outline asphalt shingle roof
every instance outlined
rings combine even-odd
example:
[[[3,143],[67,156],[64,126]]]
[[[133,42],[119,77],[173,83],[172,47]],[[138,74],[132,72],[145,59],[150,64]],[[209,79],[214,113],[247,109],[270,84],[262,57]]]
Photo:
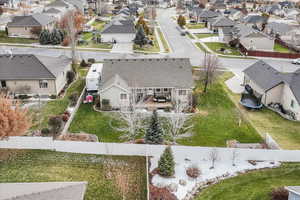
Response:
[[[212,18],[220,16],[219,15],[219,13],[209,10],[204,10],[200,13],[199,17],[204,18]]]
[[[50,13],[53,14],[51,13],[56,14],[62,12],[58,9],[54,8],[51,8],[47,10],[42,13]]]
[[[55,19],[45,14],[37,13],[36,14],[28,16],[15,16],[12,20],[12,21],[7,24],[8,27],[19,26],[44,26],[52,22],[54,22]]]
[[[45,79],[55,79],[64,69],[67,65],[71,63],[70,59],[66,57],[58,57],[58,58],[43,56],[37,56],[29,54],[18,54],[12,55],[4,54],[0,54],[0,80],[22,80]]]
[[[217,18],[216,19],[212,24],[214,26],[221,26],[226,27],[224,26],[231,27],[235,25],[235,22],[231,20],[226,17],[221,16]]]
[[[117,75],[126,82],[129,87],[163,87],[186,88],[191,88],[194,86],[192,76],[192,67],[188,58],[166,58],[164,59],[116,59],[104,60],[103,71],[102,73],[103,79],[102,78],[104,84],[109,81]]]
[[[106,24],[102,31],[101,32],[102,34],[109,33],[134,33],[136,32],[134,22],[130,19],[118,18],[120,19],[115,19],[110,22],[111,23]]]

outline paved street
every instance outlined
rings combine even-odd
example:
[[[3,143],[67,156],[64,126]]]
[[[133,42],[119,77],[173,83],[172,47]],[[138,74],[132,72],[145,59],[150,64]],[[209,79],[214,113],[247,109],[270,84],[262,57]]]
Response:
[[[81,59],[94,58],[98,61],[102,61],[103,59],[122,58],[150,58],[179,57],[187,57],[191,59],[192,65],[200,65],[204,56],[203,52],[202,52],[192,44],[191,40],[187,37],[181,36],[179,32],[176,28],[177,25],[175,21],[171,19],[171,16],[175,14],[175,9],[158,9],[158,22],[161,26],[161,29],[165,35],[171,46],[172,51],[168,54],[148,54],[122,53],[115,53],[96,51],[78,51],[78,57]],[[25,53],[29,53],[39,55],[58,56],[63,55],[70,56],[70,50],[58,49],[37,48],[21,47],[8,47],[2,46],[0,49],[0,53],[4,53],[8,49],[12,49],[12,52],[16,54]],[[223,58],[220,58],[220,62],[222,66],[227,68],[234,72],[237,76],[242,76],[242,71],[249,66],[257,61],[253,59]],[[284,72],[290,72],[294,71],[300,67],[296,65],[291,64],[290,60],[274,59],[270,58],[268,59],[264,58],[265,61],[273,66],[278,70]]]

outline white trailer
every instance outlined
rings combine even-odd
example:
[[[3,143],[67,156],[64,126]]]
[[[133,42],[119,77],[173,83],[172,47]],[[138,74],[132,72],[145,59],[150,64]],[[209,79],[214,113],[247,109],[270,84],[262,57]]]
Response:
[[[86,77],[86,90],[89,91],[98,91],[100,82],[101,81],[102,73],[103,64],[101,63],[94,63],[96,64],[92,64],[90,68]]]

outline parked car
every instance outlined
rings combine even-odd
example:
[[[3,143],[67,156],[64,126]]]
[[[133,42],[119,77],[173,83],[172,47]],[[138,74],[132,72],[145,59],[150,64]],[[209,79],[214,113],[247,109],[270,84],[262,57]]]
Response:
[[[292,59],[292,64],[300,64],[300,58],[298,58],[293,60]]]

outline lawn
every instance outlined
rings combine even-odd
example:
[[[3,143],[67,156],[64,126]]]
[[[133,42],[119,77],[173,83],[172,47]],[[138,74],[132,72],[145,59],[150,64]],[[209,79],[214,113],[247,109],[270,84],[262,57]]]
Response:
[[[192,34],[188,32],[187,35],[190,39],[195,39],[193,35]]]
[[[87,40],[88,44],[80,45],[78,45],[78,47],[87,48],[92,48],[107,49],[112,49],[113,46],[112,43],[99,43],[97,44],[92,41],[88,41]]]
[[[300,185],[300,163],[287,163],[278,168],[261,170],[252,172],[232,178],[224,180],[217,184],[209,187],[203,190],[194,200],[258,200],[271,200],[269,194],[273,188],[288,186]]]
[[[84,132],[97,135],[99,140],[102,142],[123,142],[120,138],[120,137],[123,133],[119,132],[110,126],[109,121],[113,120],[114,124],[120,123],[118,121],[114,120],[112,115],[108,113],[94,111],[92,105],[88,104],[82,104],[78,110],[73,121],[72,121],[71,125],[69,129],[69,132],[75,133]]]
[[[203,93],[203,84],[197,81],[197,86],[195,90],[196,93],[199,93],[199,104],[198,108],[200,113],[195,116],[192,120],[194,126],[192,130],[193,135],[191,137],[183,138],[176,141],[181,145],[198,146],[211,146],[222,147],[226,146],[226,141],[234,139],[244,143],[251,143],[262,142],[262,138],[260,136],[250,124],[241,117],[239,112],[235,105],[230,99],[227,94],[224,88],[223,82],[228,79],[231,73],[224,73],[209,87],[207,93]]]
[[[189,29],[200,29],[205,28],[205,24],[203,23],[194,24],[188,23],[190,24],[186,24],[185,27]]]
[[[80,78],[79,78],[74,82],[71,85],[67,90],[65,96],[61,98],[47,102],[46,104],[41,107],[41,110],[39,110],[34,109],[29,111],[34,114],[34,118],[38,118],[34,120],[34,126],[30,128],[32,129],[30,130],[35,130],[47,127],[48,120],[50,116],[53,116],[61,114],[66,110],[70,102],[68,98],[72,93],[76,92],[80,95],[85,85],[85,79],[80,75],[84,75],[87,73],[83,71],[81,72],[79,69]]]
[[[93,33],[91,32],[86,32],[82,34],[82,38],[83,40],[87,40],[87,41],[92,39],[93,35]]]
[[[101,31],[104,27],[106,23],[102,21],[94,21],[91,25],[97,29],[95,30]]]
[[[134,44],[133,46],[133,50],[139,52],[137,51],[141,51],[149,53],[156,53],[160,52],[160,50],[159,45],[155,36],[156,35],[151,35],[147,37],[149,37],[149,40],[150,38],[153,42],[153,46],[151,45],[145,45],[141,47],[138,45]]]
[[[238,50],[238,49],[231,47],[230,47],[224,43],[214,42],[206,42],[205,44],[213,51],[217,53],[219,53],[225,55],[235,55],[239,56],[241,55],[239,51]],[[232,53],[227,53],[227,54],[218,50],[222,49],[220,48],[224,48],[226,50],[230,50],[231,52]]]
[[[117,200],[122,199],[122,193],[126,193],[124,199],[133,199],[146,200],[147,193],[146,178],[146,173],[145,158],[132,156],[128,157],[122,156],[108,156],[70,153],[57,152],[53,151],[31,150],[14,150],[0,149],[0,183],[17,182],[39,182],[72,181],[87,181],[88,184],[84,199],[87,200]],[[128,187],[121,187],[124,185],[128,185]],[[118,184],[121,180],[123,184]]]
[[[275,43],[274,46],[274,50],[275,52],[288,53],[294,53],[294,52],[285,47],[278,43]]]
[[[39,43],[39,41],[35,39],[19,38],[8,37],[5,31],[0,31],[0,43],[15,43],[26,44]]]
[[[157,28],[158,33],[161,41],[162,41],[163,46],[165,50],[165,52],[169,52],[170,50],[170,49],[165,37],[164,36],[160,28]]]
[[[214,37],[218,35],[216,34],[204,33],[200,33],[198,34],[194,34],[198,37],[197,38],[201,39],[210,37]]]

